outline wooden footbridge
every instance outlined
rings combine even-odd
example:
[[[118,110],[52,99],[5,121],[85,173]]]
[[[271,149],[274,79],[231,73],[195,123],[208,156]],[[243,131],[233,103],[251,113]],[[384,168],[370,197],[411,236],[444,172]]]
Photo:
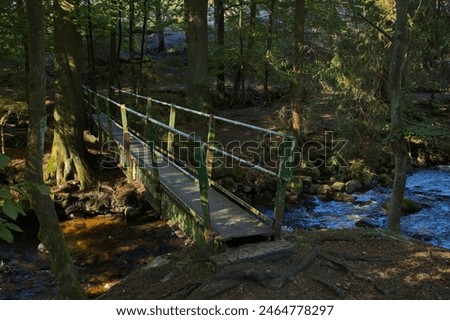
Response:
[[[219,249],[234,242],[250,242],[274,239],[280,237],[287,183],[291,176],[291,167],[296,141],[292,136],[248,124],[190,109],[114,88],[110,89],[108,97],[84,87],[84,102],[103,148],[103,152],[107,157],[105,161],[117,163],[124,170],[130,182],[135,179],[141,182],[145,188],[154,209],[174,221],[183,232],[194,239],[199,246]],[[270,178],[276,188],[273,216],[268,217],[215,180],[226,177],[230,173],[245,178],[246,174],[258,175],[259,179],[266,180]],[[267,149],[270,153],[271,163],[267,163]],[[227,136],[225,140],[220,140],[221,135]]]

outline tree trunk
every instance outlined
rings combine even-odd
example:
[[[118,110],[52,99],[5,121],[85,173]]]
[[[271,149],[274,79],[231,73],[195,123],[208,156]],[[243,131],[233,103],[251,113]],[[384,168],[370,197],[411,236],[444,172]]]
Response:
[[[223,99],[225,96],[225,65],[223,61],[224,57],[223,53],[225,49],[225,31],[224,0],[215,0],[215,22],[217,35],[216,37],[220,60],[217,66],[216,80],[216,84],[217,90],[219,97],[219,99]]]
[[[29,71],[29,60],[28,39],[28,35],[25,29],[23,29],[22,36],[22,43],[24,54],[24,69],[27,74]],[[26,10],[24,2],[24,0],[20,0],[18,1],[17,2],[17,9],[19,13],[20,16],[26,17]]]
[[[236,65],[236,71],[233,88],[232,101],[232,108],[241,98],[240,93],[241,83],[243,82],[244,56],[244,50],[243,27],[243,1],[241,0],[239,2],[239,20],[238,24],[239,32],[239,53],[238,62]]]
[[[253,72],[254,59],[258,56],[254,54],[255,48],[256,19],[258,11],[257,3],[256,0],[250,0],[250,16],[248,32],[248,38],[247,53],[245,54],[244,67],[244,78],[248,78]],[[245,90],[245,85],[243,89]]]
[[[117,56],[116,52],[117,48],[116,37],[117,39],[117,32],[115,24],[112,28],[111,26],[110,34],[109,53],[109,59],[108,74],[109,72],[108,81],[108,94],[109,98],[113,99],[114,94],[114,90],[111,87],[115,86],[117,83]]]
[[[135,4],[134,0],[130,0],[129,5],[129,9],[130,13],[129,18],[129,56],[130,70],[132,87],[132,91],[137,94],[137,83],[135,58],[134,43],[134,39],[135,17]]]
[[[89,78],[90,86],[92,90],[96,91],[96,65],[95,61],[94,38],[93,34],[92,13],[92,9],[91,11],[92,4],[92,0],[85,0],[87,1],[88,27],[87,37],[88,51],[88,59],[90,67],[89,70]]]
[[[46,94],[45,69],[44,17],[42,1],[38,0],[26,0],[26,8],[28,25],[30,56],[30,67],[28,83],[29,91],[29,127],[26,158],[26,179],[36,184],[43,184],[43,177],[42,162],[44,150],[44,145],[46,121],[46,115],[45,98]],[[57,280],[61,295],[66,299],[84,299],[85,295],[78,281],[70,255],[58,222],[56,212],[50,197],[35,190],[31,192],[32,200],[32,206],[36,213],[40,224],[39,238],[48,250],[52,260],[52,270]]]
[[[396,232],[400,232],[401,205],[404,196],[406,181],[407,146],[403,131],[402,92],[402,86],[401,82],[402,74],[402,68],[405,54],[404,50],[406,41],[408,0],[396,0],[396,20],[394,30],[394,34],[391,51],[390,65],[388,82],[391,113],[391,135],[394,140],[392,144],[393,152],[395,160],[395,175],[391,200],[391,204],[389,208],[388,225],[389,229]]]
[[[273,38],[274,22],[275,10],[276,0],[271,0],[270,5],[269,12],[268,31],[267,38],[266,53],[264,65],[264,95],[266,102],[269,102],[269,71],[270,65],[269,61],[272,49]]]
[[[118,38],[116,51],[117,67],[116,73],[117,85],[120,90],[121,88],[121,65],[122,63],[121,58],[121,54],[123,38],[122,17],[123,14],[122,9],[122,3],[123,2],[119,1],[118,22]]]
[[[165,50],[165,42],[164,29],[162,15],[162,9],[161,0],[156,0],[156,14],[155,12],[156,23],[158,30],[158,52],[164,52]]]
[[[294,135],[299,139],[301,135],[301,128],[304,116],[303,114],[304,92],[305,94],[304,85],[304,52],[303,54],[306,13],[305,0],[296,0],[295,3],[294,34],[293,49],[293,57],[291,92],[292,127]]]
[[[83,131],[86,124],[86,117],[82,101],[81,76],[80,72],[81,60],[81,47],[82,40],[75,24],[70,19],[75,12],[75,2],[66,0],[54,0],[54,40],[55,62],[55,110],[54,114],[55,124],[54,136],[51,159],[49,161],[48,172],[54,176],[58,185],[72,179],[79,180],[81,189],[87,188],[92,182],[86,159],[87,155],[83,137]]]
[[[194,109],[206,111],[210,110],[209,82],[208,65],[208,33],[207,16],[208,0],[186,0],[186,11],[188,19],[187,34],[187,41],[188,71],[187,79],[188,103]]]
[[[143,23],[141,35],[140,59],[139,71],[140,87],[142,89],[144,85],[144,81],[143,70],[145,53],[146,43],[147,24],[148,20],[148,0],[144,0],[143,7]]]

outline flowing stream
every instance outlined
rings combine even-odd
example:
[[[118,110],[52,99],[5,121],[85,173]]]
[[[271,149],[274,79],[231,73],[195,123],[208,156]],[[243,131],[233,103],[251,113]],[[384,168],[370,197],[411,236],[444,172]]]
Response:
[[[406,197],[422,204],[423,208],[417,213],[402,217],[401,224],[403,233],[434,245],[450,249],[450,166],[443,166],[433,169],[419,170],[409,175],[407,181]],[[316,197],[314,199],[314,205],[310,208],[300,207],[285,213],[283,225],[285,229],[290,230],[297,228],[308,229],[337,229],[356,228],[355,223],[361,219],[377,227],[386,228],[387,224],[386,210],[382,206],[390,197],[392,188],[375,188],[364,193],[354,195],[355,202],[323,201]]]

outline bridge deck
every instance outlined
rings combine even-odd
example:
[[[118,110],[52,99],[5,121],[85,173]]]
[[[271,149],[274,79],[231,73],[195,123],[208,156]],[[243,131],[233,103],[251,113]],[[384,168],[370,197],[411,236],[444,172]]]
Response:
[[[274,230],[261,221],[255,216],[239,206],[217,190],[210,187],[208,191],[210,211],[212,229],[220,235],[220,239],[224,241],[228,241],[233,239],[257,236],[270,236],[274,234]],[[195,179],[182,171],[171,162],[161,157],[158,162],[158,168],[160,181],[164,190],[174,199],[191,209],[196,214],[201,218],[201,201],[199,188]],[[130,140],[130,148],[132,156],[138,161],[140,167],[151,170],[151,151],[147,144],[132,134]],[[113,136],[116,141],[123,146],[124,143],[122,127],[118,124],[113,122]],[[107,130],[107,116],[101,115],[101,123],[104,130]],[[95,114],[93,119],[96,120]]]

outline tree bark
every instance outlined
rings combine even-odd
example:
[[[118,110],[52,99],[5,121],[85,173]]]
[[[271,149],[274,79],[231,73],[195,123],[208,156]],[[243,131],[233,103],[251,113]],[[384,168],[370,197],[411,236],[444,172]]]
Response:
[[[116,38],[117,40],[117,34],[116,25],[112,26],[110,32],[109,54],[108,77],[108,96],[112,99],[114,95],[114,90],[111,88],[117,84],[117,54],[116,56],[117,43]]]
[[[232,106],[234,106],[241,98],[240,92],[241,84],[244,80],[243,81],[244,57],[244,49],[243,26],[243,1],[239,0],[239,20],[238,24],[239,32],[239,54],[238,61],[236,65],[236,71],[233,88],[232,101]]]
[[[156,0],[156,11],[155,15],[156,23],[158,30],[158,52],[164,52],[165,50],[165,39],[163,22],[162,13],[162,7],[161,0]]]
[[[29,127],[26,157],[26,179],[35,184],[43,184],[43,177],[42,162],[44,150],[44,145],[46,122],[46,112],[45,99],[46,93],[45,66],[44,18],[42,0],[26,0],[26,8],[28,25],[30,56],[30,66],[28,83],[29,93]],[[78,281],[72,261],[59,224],[53,203],[49,196],[35,190],[30,192],[32,197],[32,206],[36,213],[40,224],[39,238],[48,250],[52,260],[52,270],[57,280],[61,295],[66,299],[84,299],[85,295]]]
[[[54,40],[55,62],[55,110],[54,114],[55,126],[54,136],[51,159],[49,160],[48,171],[56,179],[56,183],[60,184],[72,179],[78,180],[82,190],[91,185],[92,179],[86,160],[87,156],[87,151],[84,144],[83,133],[86,122],[86,117],[82,101],[82,83],[80,71],[81,61],[81,47],[82,40],[76,26],[70,18],[75,12],[77,1],[61,0],[54,0],[53,6],[54,12]]]
[[[118,6],[119,4],[118,13],[118,36],[116,52],[117,66],[116,74],[117,84],[117,85],[120,90],[122,85],[121,80],[121,65],[122,63],[121,58],[121,54],[123,38],[122,15],[123,17],[122,1],[119,1]]]
[[[395,160],[395,175],[388,218],[388,225],[389,229],[395,232],[400,232],[401,204],[404,196],[406,180],[407,145],[403,131],[402,92],[402,69],[405,53],[405,48],[407,25],[408,0],[396,0],[396,19],[394,29],[394,34],[391,51],[388,85],[389,89],[389,93],[391,114],[391,135],[393,139],[392,147]]]
[[[134,0],[130,0],[129,3],[129,58],[130,68],[132,87],[132,91],[137,94],[137,87],[136,66],[135,56],[134,43],[134,39],[135,17],[135,2]]]
[[[217,90],[219,97],[219,99],[223,99],[225,96],[225,65],[223,61],[224,55],[223,55],[225,48],[225,31],[224,0],[215,0],[215,19],[216,31],[217,33],[216,38],[220,59],[220,60],[217,66],[216,80],[216,84]]]
[[[301,135],[301,128],[303,120],[303,107],[305,90],[304,89],[304,52],[303,54],[305,26],[306,14],[305,0],[296,0],[295,3],[294,32],[293,51],[293,62],[291,74],[292,79],[291,88],[291,96],[292,124],[293,134],[299,139]]]
[[[88,59],[90,67],[89,70],[89,78],[90,86],[93,91],[96,91],[96,65],[95,58],[94,37],[93,33],[92,12],[92,0],[85,0],[87,1],[88,23],[87,41],[88,47]]]
[[[272,50],[273,38],[274,22],[275,12],[276,0],[271,0],[269,10],[268,32],[267,36],[266,53],[264,64],[264,85],[263,83],[264,91],[264,97],[267,103],[269,99],[269,77],[270,65],[269,61],[271,52]]]
[[[187,80],[188,102],[191,107],[198,110],[209,111],[210,109],[209,83],[208,62],[208,33],[207,16],[208,0],[185,0],[188,21],[187,30],[187,42],[188,70]]]
[[[148,0],[144,0],[143,5],[143,22],[141,34],[140,59],[139,66],[139,76],[140,82],[139,86],[141,89],[145,86],[144,81],[144,76],[143,72],[146,43],[147,24],[148,20]]]

